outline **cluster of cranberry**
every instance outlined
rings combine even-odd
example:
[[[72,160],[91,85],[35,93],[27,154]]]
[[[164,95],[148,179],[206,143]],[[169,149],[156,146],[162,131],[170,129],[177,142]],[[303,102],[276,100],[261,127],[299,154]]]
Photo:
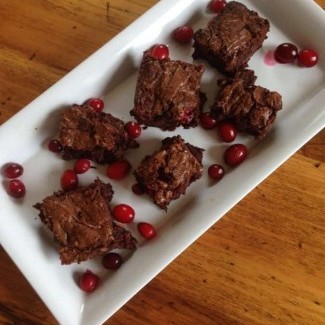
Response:
[[[293,44],[289,43],[283,43],[278,46],[277,47],[274,53],[274,56],[277,62],[284,64],[287,63],[294,63],[296,59],[298,63],[298,64],[303,67],[312,67],[318,63],[319,58],[318,53],[311,49],[303,49],[299,51],[297,47]]]
[[[6,184],[7,193],[11,196],[15,198],[20,198],[24,197],[26,193],[26,189],[24,184],[20,179],[19,181],[18,177],[23,176],[22,175],[24,171],[23,166],[19,164],[14,162],[10,162],[10,163],[5,164],[2,169],[2,173],[5,177],[9,179],[9,180]]]

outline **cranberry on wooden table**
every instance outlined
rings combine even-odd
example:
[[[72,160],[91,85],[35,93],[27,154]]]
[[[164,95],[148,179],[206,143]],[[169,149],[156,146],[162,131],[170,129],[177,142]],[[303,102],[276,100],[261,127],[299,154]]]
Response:
[[[173,33],[173,37],[175,41],[181,44],[185,44],[190,43],[193,37],[194,32],[191,26],[181,26],[177,28],[176,28]]]
[[[209,112],[205,112],[200,115],[200,122],[201,126],[205,129],[213,129],[216,125],[217,122],[216,121]]]
[[[8,178],[13,179],[21,176],[22,175],[24,170],[22,165],[19,164],[14,162],[9,162],[11,163],[6,163],[3,167],[2,172],[3,170],[3,175]]]
[[[214,165],[210,165],[208,169],[208,174],[210,178],[217,181],[222,179],[223,178],[225,173],[224,169],[221,165],[217,164],[212,164]]]
[[[26,191],[25,186],[23,182],[17,179],[11,179],[7,184],[7,193],[11,196],[15,198],[22,198],[24,195],[25,197]]]
[[[88,171],[89,170],[91,165],[89,160],[85,158],[81,158],[76,161],[74,165],[74,169],[75,173],[80,174],[82,174]]]
[[[136,122],[131,122],[131,121],[126,123],[125,128],[129,136],[134,139],[139,137],[141,134],[142,130],[140,124]]]
[[[119,204],[114,207],[112,213],[115,220],[122,223],[130,223],[134,220],[135,214],[135,213],[134,209],[130,206],[126,204]]]
[[[277,47],[274,53],[274,56],[277,62],[282,63],[293,63],[297,57],[298,51],[297,47],[294,45],[290,43],[283,43],[278,46]]]
[[[56,139],[52,139],[48,144],[48,148],[51,152],[55,152],[56,153],[61,152],[63,148],[62,149],[62,144]]]
[[[92,272],[88,270],[86,272],[82,274],[79,280],[79,286],[82,290],[86,292],[90,292],[94,291],[97,287],[99,282],[99,277]]]
[[[127,176],[129,173],[131,169],[131,166],[129,162],[125,160],[120,160],[122,161],[117,161],[110,164],[107,168],[106,173],[109,178],[115,180],[119,180]]]
[[[122,265],[123,261],[123,260],[120,254],[113,252],[111,252],[103,256],[102,260],[102,264],[104,267],[104,268],[112,270],[116,270]]]
[[[151,53],[150,51],[151,57],[152,57],[156,59],[165,59],[169,58],[169,47],[164,44],[155,44],[151,49]]]
[[[234,124],[226,122],[224,122],[219,125],[219,135],[220,137],[223,141],[228,143],[234,141],[237,135],[237,130]]]
[[[102,99],[98,98],[91,98],[86,101],[86,102],[89,106],[93,108],[95,112],[100,112],[102,111],[104,107],[104,103]]]
[[[210,10],[214,12],[215,13],[220,13],[225,6],[226,6],[227,2],[226,0],[212,0],[211,2],[210,0],[209,6]]]
[[[66,191],[69,191],[77,188],[79,184],[78,177],[76,173],[72,170],[65,170],[61,177],[60,184],[61,182],[61,188]]]
[[[298,61],[299,64],[304,67],[312,67],[318,63],[319,58],[318,53],[311,49],[304,49],[299,52],[297,57]]]
[[[231,166],[236,166],[243,162],[247,157],[248,153],[247,147],[245,145],[241,144],[234,144],[227,148],[224,154],[224,159],[227,164]]]
[[[154,226],[149,223],[143,222],[139,222],[137,226],[139,232],[143,237],[147,239],[151,239],[155,237],[156,235],[156,231],[154,227]]]

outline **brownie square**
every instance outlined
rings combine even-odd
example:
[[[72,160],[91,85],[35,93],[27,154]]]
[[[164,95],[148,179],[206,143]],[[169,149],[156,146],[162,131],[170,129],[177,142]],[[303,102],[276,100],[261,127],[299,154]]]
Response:
[[[122,159],[125,150],[129,148],[134,148],[138,146],[137,142],[129,137],[126,131],[124,122],[108,113],[100,112],[95,112],[93,108],[87,105],[73,105],[72,107],[64,110],[61,116],[60,125],[59,140],[63,147],[62,156],[66,160],[82,158],[88,158],[101,164],[110,163],[117,160]]]
[[[218,69],[223,74],[231,76],[238,71],[246,67],[251,56],[261,47],[263,42],[270,27],[268,20],[262,18],[254,11],[250,10],[244,5],[235,1],[230,1],[219,14],[209,21],[206,27],[197,31],[194,35],[194,48],[193,59],[205,59],[214,67]]]
[[[167,207],[171,201],[179,198],[181,194],[185,194],[187,187],[193,182],[201,177],[203,168],[202,163],[203,150],[190,144],[185,142],[180,136],[166,137],[162,142],[161,148],[150,155],[146,156],[135,171],[134,174],[138,183],[160,208],[167,210]]]
[[[214,102],[211,107],[211,113],[217,121],[229,121],[234,123],[240,131],[244,131],[255,136],[257,138],[261,138],[265,136],[275,120],[278,111],[282,109],[282,97],[278,92],[269,90],[263,87],[255,85],[255,76],[253,70],[244,70],[236,74],[234,78],[219,79],[218,83],[221,88]]]
[[[177,127],[182,126],[186,128],[198,126],[199,116],[202,110],[203,105],[206,99],[204,94],[200,92],[200,86],[201,80],[204,70],[204,66],[200,64],[196,65],[177,60],[163,59],[156,59],[150,56],[150,49],[144,52],[137,81],[134,102],[134,107],[130,113],[138,122],[147,126],[152,126],[157,127],[163,130],[173,130]]]
[[[69,192],[60,191],[43,199],[42,203],[37,203],[34,207],[39,210],[39,216],[42,222],[52,231],[55,241],[58,245],[58,250],[62,264],[70,264],[74,262],[79,263],[99,255],[104,254],[111,250],[116,248],[135,249],[136,241],[129,231],[114,223],[111,214],[109,204],[113,195],[112,186],[97,179],[88,186],[79,188]]]

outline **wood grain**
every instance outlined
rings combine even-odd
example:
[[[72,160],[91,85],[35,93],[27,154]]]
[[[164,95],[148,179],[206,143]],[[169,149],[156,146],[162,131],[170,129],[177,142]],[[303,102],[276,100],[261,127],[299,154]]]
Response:
[[[285,163],[247,196],[154,279],[104,324],[193,324],[254,325],[283,324],[316,325],[325,324],[325,168],[325,132],[321,131]],[[0,0],[0,125],[12,116],[156,3],[159,0],[108,0],[48,0],[10,1]],[[3,250],[1,248],[0,289],[0,324],[30,325],[57,324],[50,312]],[[325,0],[316,1],[325,8]]]

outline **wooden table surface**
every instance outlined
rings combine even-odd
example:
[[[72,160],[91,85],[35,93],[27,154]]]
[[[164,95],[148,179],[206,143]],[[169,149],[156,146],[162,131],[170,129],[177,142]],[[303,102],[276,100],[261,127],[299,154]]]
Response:
[[[325,324],[325,164],[324,131],[313,138],[192,245],[104,324],[192,324],[249,325],[286,324],[316,325]],[[3,123],[72,69],[157,2],[159,0],[80,0],[0,0],[0,124]],[[0,324],[48,324],[57,324],[55,319],[4,251],[1,248],[0,287]],[[325,8],[325,0],[316,1]]]

